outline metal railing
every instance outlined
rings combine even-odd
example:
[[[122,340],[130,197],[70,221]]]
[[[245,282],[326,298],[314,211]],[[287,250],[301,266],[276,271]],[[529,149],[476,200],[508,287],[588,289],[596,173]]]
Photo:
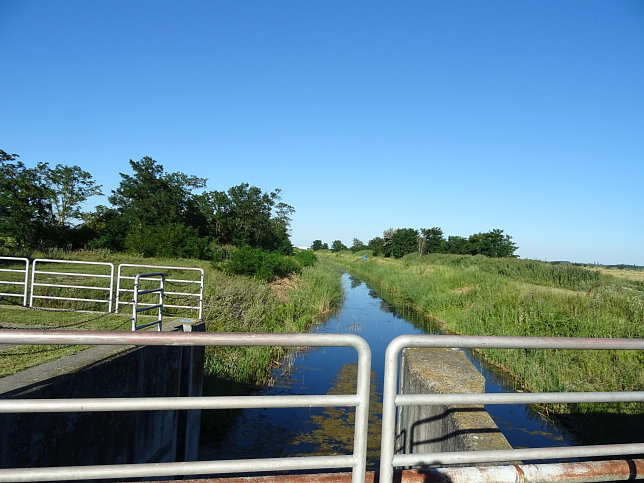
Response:
[[[29,261],[27,258],[15,257],[9,257],[1,256],[0,260],[4,260],[12,264],[25,263],[25,269],[5,268],[0,268],[0,272],[20,274],[20,276],[24,275],[24,280],[0,280],[0,286],[5,285],[17,285],[23,287],[23,293],[1,292],[0,296],[13,297],[18,297],[22,298],[22,305],[27,306],[28,284],[28,275]]]
[[[158,331],[162,331],[165,284],[165,274],[162,272],[154,272],[152,273],[137,274],[135,278],[134,287],[134,298],[132,310],[132,332],[141,329],[157,324]],[[146,311],[158,309],[158,320],[140,325],[138,323],[138,314]],[[159,300],[158,304],[151,304],[147,303],[140,307],[139,304],[139,296],[152,293],[159,293]],[[140,288],[141,280],[157,280],[161,282],[158,288],[143,290]]]
[[[581,458],[644,454],[644,443],[503,450],[395,454],[396,407],[419,405],[518,404],[592,402],[644,402],[644,391],[612,392],[539,393],[449,394],[398,394],[399,357],[403,348],[474,348],[529,349],[644,350],[644,339],[594,339],[481,336],[424,335],[398,336],[389,344],[385,356],[380,473],[380,482],[391,482],[395,467],[434,466],[496,462],[540,459]]]
[[[204,279],[204,270],[200,268],[186,267],[162,266],[135,264],[119,264],[117,272],[117,282],[115,312],[119,313],[120,306],[125,305],[132,305],[134,301],[123,300],[123,295],[134,292],[134,289],[125,287],[123,282],[130,280],[134,280],[135,276],[124,274],[124,269],[131,268],[141,268],[168,271],[184,271],[188,273],[195,272],[199,275],[199,279],[183,279],[166,276],[166,282],[170,284],[197,285],[198,290],[194,292],[186,292],[166,290],[164,295],[176,298],[183,297],[186,303],[182,304],[174,303],[166,303],[165,307],[171,308],[195,310],[198,312],[198,319],[202,319],[203,305]],[[191,299],[195,302],[190,303]]]
[[[112,311],[114,267],[113,263],[65,260],[43,259],[34,259],[32,264],[31,277],[31,290],[29,306],[34,308],[34,299],[65,300],[86,303],[93,303],[106,304],[108,313]],[[107,292],[107,298],[102,299],[82,297],[68,297],[57,295],[50,295],[36,294],[36,287],[63,288],[69,289],[84,290]],[[63,272],[44,270],[37,270],[37,263],[44,264],[60,264],[91,268],[100,266],[109,268],[109,275],[101,273],[91,272]],[[61,281],[66,281],[73,278],[109,279],[109,286],[92,286],[69,283],[54,283],[36,282],[36,274],[53,276]]]
[[[113,345],[240,346],[327,347],[351,347],[358,355],[358,373],[355,393],[335,395],[243,396],[60,399],[26,399],[0,400],[0,412],[7,413],[113,411],[143,411],[168,410],[246,408],[329,407],[355,407],[353,454],[320,456],[162,463],[0,469],[0,481],[34,481],[83,480],[109,478],[150,477],[283,471],[294,470],[314,470],[351,469],[353,483],[363,482],[365,477],[371,364],[371,351],[365,340],[354,334],[292,334],[141,332],[0,330],[0,344],[52,344]]]

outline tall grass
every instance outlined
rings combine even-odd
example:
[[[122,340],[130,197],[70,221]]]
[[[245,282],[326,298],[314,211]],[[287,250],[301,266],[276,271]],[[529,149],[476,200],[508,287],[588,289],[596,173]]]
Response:
[[[644,338],[644,294],[638,281],[570,264],[551,264],[539,261],[436,254],[420,257],[413,255],[397,260],[369,257],[363,261],[361,254],[320,254],[368,281],[399,304],[413,307],[430,317],[439,321],[445,331],[460,334],[477,335],[636,338]],[[493,350],[485,350],[484,354],[492,362],[510,372],[522,389],[533,391],[583,391],[644,390],[644,353],[632,351]],[[548,408],[559,413],[603,411],[641,412],[641,404],[594,405],[581,404]]]

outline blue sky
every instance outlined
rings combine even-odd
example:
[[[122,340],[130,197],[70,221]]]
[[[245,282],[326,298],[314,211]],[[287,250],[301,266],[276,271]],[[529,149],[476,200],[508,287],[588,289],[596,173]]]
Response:
[[[151,155],[170,172],[179,171],[208,178],[208,190],[225,190],[244,181],[268,191],[281,187],[284,201],[295,207],[291,239],[296,246],[308,246],[316,239],[351,244],[354,236],[366,242],[389,228],[440,226],[446,235],[464,236],[497,228],[512,236],[521,258],[644,265],[644,2],[638,0],[452,1],[176,1],[0,0],[0,149],[19,155],[28,166],[40,161],[80,166],[91,173],[108,195],[120,182],[119,172],[130,173],[128,161]]]

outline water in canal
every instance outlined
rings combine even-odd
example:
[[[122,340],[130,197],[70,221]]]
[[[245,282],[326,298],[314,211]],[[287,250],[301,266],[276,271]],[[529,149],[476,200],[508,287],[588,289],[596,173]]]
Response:
[[[354,409],[350,408],[290,408],[286,409],[253,409],[241,411],[230,432],[220,440],[206,443],[202,442],[201,459],[262,458],[347,453],[352,452]],[[431,328],[408,314],[403,317],[364,283],[346,273],[341,276],[346,298],[337,313],[313,328],[312,332],[327,333],[355,333],[365,339],[372,350],[371,408],[368,459],[369,469],[377,469],[380,439],[384,353],[389,342],[398,335],[433,333]],[[258,394],[265,395],[323,394],[345,394],[354,392],[357,366],[357,354],[351,348],[314,348],[292,354],[282,366],[274,371],[274,384],[261,390]],[[544,421],[528,407],[516,405],[491,405],[486,408],[513,448],[532,447],[561,446],[575,443],[570,435]],[[470,355],[471,359],[486,377],[486,392],[512,392],[511,384],[503,380],[503,376]]]

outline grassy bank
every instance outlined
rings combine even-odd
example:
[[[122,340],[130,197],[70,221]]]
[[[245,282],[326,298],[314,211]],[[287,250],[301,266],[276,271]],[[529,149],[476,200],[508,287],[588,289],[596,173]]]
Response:
[[[459,334],[478,335],[644,338],[644,281],[630,273],[623,277],[614,269],[609,273],[568,264],[551,264],[539,261],[436,254],[419,257],[412,254],[399,260],[379,258],[346,252],[336,254],[317,252],[328,260],[338,264],[367,281],[397,305],[411,307],[438,321],[446,331]],[[536,392],[551,391],[644,390],[644,354],[630,351],[498,350],[485,350],[485,355],[489,360],[511,373],[521,389]],[[641,404],[588,405],[548,406],[547,410],[560,414],[609,413],[636,413],[642,411]]]
[[[204,308],[203,318],[208,331],[295,332],[305,331],[320,315],[335,308],[343,295],[337,271],[327,265],[318,264],[304,269],[300,275],[270,283],[247,277],[229,275],[213,268],[209,262],[189,259],[142,258],[131,255],[98,250],[94,251],[63,252],[59,251],[37,254],[38,258],[44,258],[153,265],[203,268],[205,273]],[[130,330],[130,308],[125,308],[123,315],[106,315],[82,313],[70,311],[56,312],[23,308],[10,305],[0,305],[0,327],[55,328],[73,330]],[[206,353],[205,373],[229,384],[256,384],[268,381],[270,370],[282,353],[279,348],[209,348]],[[16,346],[0,348],[0,377],[83,349],[83,347]],[[87,309],[70,301],[67,310]],[[7,298],[3,303],[16,304],[15,299]],[[59,295],[65,295],[65,289],[56,289]]]

